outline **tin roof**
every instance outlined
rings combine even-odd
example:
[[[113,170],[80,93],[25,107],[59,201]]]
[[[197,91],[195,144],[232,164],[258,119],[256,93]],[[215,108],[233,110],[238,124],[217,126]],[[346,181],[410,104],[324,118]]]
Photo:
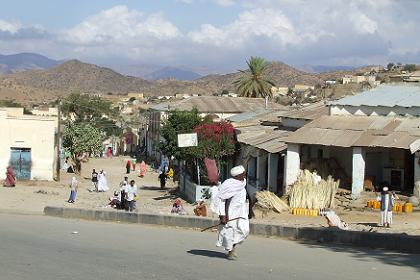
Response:
[[[307,106],[296,108],[291,107],[290,111],[280,113],[279,116],[281,117],[295,119],[312,120],[316,119],[322,116],[330,114],[329,113],[329,109],[324,102],[316,102],[318,103],[314,103]]]
[[[411,149],[413,153],[413,143],[420,139],[420,118],[408,118],[386,117],[376,116],[378,117],[350,116],[324,116],[291,133],[284,141],[288,143],[311,144],[318,145],[348,147],[356,146],[365,147],[379,147]]]
[[[262,98],[229,97],[210,96],[197,96],[181,100],[162,103],[149,107],[153,110],[162,111],[175,110],[188,111],[197,108],[200,113],[240,113],[264,110],[264,106],[265,100]],[[269,101],[268,106],[269,109],[282,109],[284,106]]]
[[[237,129],[237,134],[238,142],[252,146],[257,148],[262,149],[270,153],[277,153],[282,151],[287,148],[287,144],[283,141],[290,133],[290,131],[280,129],[274,126],[252,125],[254,126],[242,127]]]
[[[398,84],[384,84],[370,90],[362,92],[358,94],[352,96],[348,96],[336,101],[328,103],[331,105],[354,106],[374,106],[393,107],[397,106],[402,107],[420,107],[420,86],[412,84],[404,84],[400,83]]]

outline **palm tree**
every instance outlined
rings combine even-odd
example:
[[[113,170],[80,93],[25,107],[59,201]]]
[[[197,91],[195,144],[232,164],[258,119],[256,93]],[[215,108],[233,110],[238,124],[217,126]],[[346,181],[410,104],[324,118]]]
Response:
[[[269,65],[270,64],[260,57],[251,57],[247,64],[249,68],[248,70],[238,70],[243,74],[233,82],[233,83],[239,95],[245,97],[272,97],[272,93],[271,88],[275,85],[273,81],[268,77],[266,72]]]

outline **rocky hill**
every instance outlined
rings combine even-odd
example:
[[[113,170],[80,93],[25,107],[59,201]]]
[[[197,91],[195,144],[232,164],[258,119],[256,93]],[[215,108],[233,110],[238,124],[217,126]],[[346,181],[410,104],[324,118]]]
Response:
[[[58,95],[64,95],[76,91],[82,92],[108,94],[124,94],[130,92],[143,92],[147,95],[172,95],[177,93],[211,95],[225,90],[234,91],[232,82],[240,76],[239,72],[222,75],[210,75],[191,81],[184,81],[169,79],[150,81],[120,74],[108,68],[101,67],[91,64],[84,63],[77,60],[71,60],[47,70],[32,70],[0,76],[0,99],[15,99],[23,102],[28,101],[34,103],[56,99]],[[271,62],[267,73],[277,86],[290,87],[296,84],[316,85],[322,83],[324,79],[333,74],[323,73],[322,75],[300,71],[281,62]]]
[[[54,60],[38,54],[32,53],[17,53],[19,54],[5,55],[0,55],[0,74],[7,74],[12,73],[29,70],[40,69],[47,69],[52,67],[61,63],[61,61]]]

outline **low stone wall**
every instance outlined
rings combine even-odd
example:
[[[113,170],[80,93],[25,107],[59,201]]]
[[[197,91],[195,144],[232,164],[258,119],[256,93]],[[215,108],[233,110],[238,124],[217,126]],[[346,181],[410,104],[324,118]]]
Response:
[[[251,234],[269,237],[278,237],[296,240],[303,240],[330,243],[336,243],[361,247],[374,248],[378,248],[402,252],[413,253],[420,253],[420,237],[403,234],[379,233],[348,231],[344,231],[336,229],[320,228],[308,228],[290,227],[278,225],[251,223],[250,228]],[[129,223],[135,223],[182,227],[187,228],[205,228],[217,224],[219,220],[208,218],[189,216],[166,215],[135,213],[120,211],[89,210],[73,208],[50,207],[46,206],[44,209],[44,215],[66,218],[70,218],[107,221],[117,221]]]

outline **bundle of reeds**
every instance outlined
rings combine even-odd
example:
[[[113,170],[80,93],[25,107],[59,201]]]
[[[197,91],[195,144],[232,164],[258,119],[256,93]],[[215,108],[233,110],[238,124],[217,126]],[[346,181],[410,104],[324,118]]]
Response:
[[[279,213],[283,212],[287,212],[289,209],[287,203],[282,200],[275,194],[271,192],[267,191],[260,191],[256,193],[256,198],[257,200],[256,205],[262,208],[262,209],[273,210]]]
[[[291,187],[289,195],[289,206],[292,208],[322,209],[327,208],[334,208],[334,197],[337,191],[339,185],[339,181],[334,181],[330,175],[326,180],[322,180],[318,183],[315,182],[313,175],[309,170],[303,170],[294,185]]]

